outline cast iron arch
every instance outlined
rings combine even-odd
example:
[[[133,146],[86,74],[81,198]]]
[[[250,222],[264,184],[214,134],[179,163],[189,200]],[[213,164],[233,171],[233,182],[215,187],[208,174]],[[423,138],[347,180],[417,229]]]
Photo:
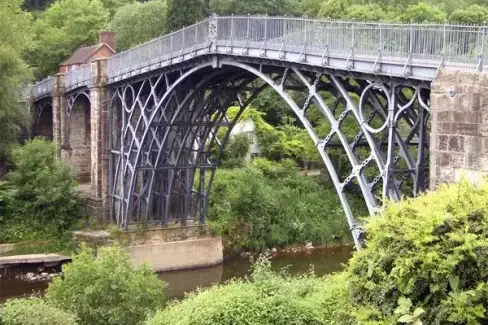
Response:
[[[219,117],[209,123],[202,135],[198,135],[191,130],[199,127],[204,117],[198,116],[205,107],[204,102],[200,102],[200,109],[194,108],[196,96],[206,82],[216,82],[211,79],[227,73],[226,68],[235,68],[231,72],[245,71],[247,76],[240,86],[244,88],[257,79],[275,90],[294,112],[305,128],[316,146],[333,182],[342,204],[356,245],[361,246],[361,230],[353,214],[344,190],[354,180],[360,188],[370,214],[376,214],[382,201],[376,198],[374,189],[379,182],[383,182],[382,191],[383,198],[400,199],[401,187],[407,178],[413,178],[414,194],[425,189],[425,180],[419,183],[419,177],[425,178],[427,141],[426,130],[429,111],[427,104],[429,90],[411,87],[406,92],[401,85],[387,85],[376,82],[345,82],[338,77],[283,67],[276,73],[263,72],[263,68],[224,59],[216,64],[216,61],[202,63],[184,72],[174,81],[170,81],[167,74],[158,76],[155,82],[147,81],[151,90],[141,110],[150,109],[149,114],[144,113],[140,115],[135,126],[122,126],[120,150],[111,150],[118,153],[117,167],[111,167],[111,179],[119,177],[122,184],[118,190],[112,182],[110,190],[114,205],[119,205],[117,221],[121,227],[126,228],[132,209],[138,205],[138,213],[144,212],[142,221],[147,222],[147,218],[154,196],[162,194],[154,190],[155,179],[166,139],[173,125],[185,114],[192,113],[183,120],[187,123],[183,137],[173,139],[170,151],[177,144],[176,163],[170,173],[169,189],[165,194],[165,218],[166,222],[175,179],[184,173],[180,170],[187,167],[180,159],[183,150],[188,150],[188,144],[183,144],[190,136],[190,147],[201,137],[196,162],[190,167],[196,170],[207,141],[218,143],[219,151],[215,164],[216,168],[233,126],[250,102],[238,98],[239,92],[233,99],[239,101],[240,110],[234,119],[227,122],[228,129],[221,143],[216,138],[216,129],[226,118],[227,107],[219,111]],[[177,105],[169,119],[164,114],[171,98],[182,84],[193,75],[211,66],[215,69],[192,88]],[[341,180],[327,151],[332,138],[338,138],[336,144],[343,149],[352,168],[347,177]],[[306,114],[312,102],[330,124],[330,133],[325,137],[319,137]],[[342,113],[336,114],[337,106],[331,109],[319,92],[325,77],[335,91],[335,95],[344,107]],[[292,76],[302,87],[306,94],[306,100],[300,105],[287,92],[288,83]],[[355,119],[360,131],[353,141],[348,140],[340,128],[346,119]],[[133,85],[128,85],[123,91],[117,90],[112,98],[111,110],[113,113],[115,98],[124,103],[126,91],[130,89],[133,97],[139,97],[142,87],[137,95]],[[216,169],[211,167],[211,174],[201,207],[202,211],[200,221],[204,222],[205,211],[208,206],[208,197]],[[163,120],[169,126],[162,139],[163,145],[157,144],[158,138],[152,125]],[[363,138],[363,146],[370,148],[366,157],[359,157],[354,151]],[[399,161],[404,161],[408,170],[399,181],[396,176],[399,172]],[[417,138],[416,159],[405,148],[412,144],[412,138]],[[156,101],[156,85],[161,82],[166,82],[163,95]],[[363,172],[372,165],[379,173],[371,180]],[[409,134],[401,135],[398,127],[401,122],[410,127]],[[374,135],[386,130],[387,146],[385,151],[385,136],[376,139]],[[130,120],[136,105],[138,100],[132,100],[132,106],[128,111]],[[372,107],[372,112],[367,118],[363,111],[367,105]],[[380,128],[371,125],[375,118],[382,120]],[[350,98],[355,92],[360,99],[359,105]],[[250,99],[263,89],[254,87]],[[155,148],[157,152],[155,160],[148,159]],[[154,107],[147,107],[151,96]],[[411,93],[410,98],[404,98],[406,93]],[[193,187],[193,179],[188,182]]]

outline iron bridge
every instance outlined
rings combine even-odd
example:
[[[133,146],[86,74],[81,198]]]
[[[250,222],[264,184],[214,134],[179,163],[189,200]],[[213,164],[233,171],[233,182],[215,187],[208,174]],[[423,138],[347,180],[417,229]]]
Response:
[[[266,88],[272,88],[293,111],[312,139],[325,165],[342,204],[356,245],[361,246],[361,229],[350,203],[349,191],[360,191],[370,215],[377,213],[385,199],[399,200],[404,195],[417,195],[428,187],[429,118],[430,88],[440,69],[483,70],[485,27],[449,25],[399,24],[313,20],[298,18],[255,16],[236,16],[220,17],[215,15],[204,21],[115,55],[108,60],[109,111],[110,209],[113,218],[124,230],[132,223],[150,223],[166,225],[175,222],[186,224],[190,219],[205,223],[211,189],[217,167],[233,127],[249,104]],[[67,105],[72,105],[78,95],[89,93],[90,65],[66,73],[66,89],[72,98]],[[31,95],[39,102],[52,93],[52,78],[32,86]],[[310,116],[312,106],[328,121],[325,133],[319,133]],[[231,106],[238,106],[238,114],[231,120],[226,113]],[[343,158],[340,165],[332,157],[339,149]]]

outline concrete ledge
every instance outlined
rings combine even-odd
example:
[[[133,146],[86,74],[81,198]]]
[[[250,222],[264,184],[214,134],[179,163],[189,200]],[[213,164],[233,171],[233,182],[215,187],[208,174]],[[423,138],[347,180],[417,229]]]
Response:
[[[131,259],[134,264],[139,265],[146,262],[157,272],[178,270],[196,268],[216,265],[223,262],[223,249],[222,240],[219,236],[215,238],[204,238],[152,244],[129,246],[125,248],[130,255]]]
[[[56,265],[64,262],[71,261],[71,257],[62,256],[57,254],[30,254],[26,255],[20,255],[14,256],[0,257],[0,269],[17,265],[32,264],[41,264]]]

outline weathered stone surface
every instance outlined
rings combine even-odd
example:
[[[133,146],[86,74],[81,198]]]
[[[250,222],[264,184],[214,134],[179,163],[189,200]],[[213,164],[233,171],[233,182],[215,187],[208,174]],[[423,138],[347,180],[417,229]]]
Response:
[[[28,264],[59,263],[71,261],[71,257],[62,256],[57,254],[29,254],[27,255],[21,255],[0,257],[0,269],[17,265]]]
[[[131,261],[135,264],[139,265],[146,262],[157,272],[196,268],[215,265],[219,264],[223,262],[223,249],[222,240],[219,236],[215,238],[203,238],[188,240],[131,246],[125,248],[129,253]]]
[[[477,182],[484,174],[488,174],[488,74],[463,71],[450,71],[446,70],[441,72],[432,85],[431,102],[432,116],[431,114],[430,180],[431,188],[435,188],[438,184],[458,181],[463,176],[472,181]]]

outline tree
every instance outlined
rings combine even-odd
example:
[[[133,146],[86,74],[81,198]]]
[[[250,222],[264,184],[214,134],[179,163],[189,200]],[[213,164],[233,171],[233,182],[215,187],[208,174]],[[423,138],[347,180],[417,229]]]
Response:
[[[236,14],[237,15],[254,14],[281,15],[287,14],[290,15],[298,14],[299,6],[298,2],[295,0],[210,0],[209,5],[210,11],[222,15]]]
[[[488,20],[488,9],[484,7],[477,5],[473,5],[463,9],[459,9],[453,12],[450,17],[450,21],[458,23],[469,24],[482,24]]]
[[[110,17],[113,17],[119,8],[136,2],[136,0],[101,0],[103,4],[104,7],[109,11]]]
[[[23,2],[23,6],[24,10],[31,11],[41,11],[48,7],[53,1],[54,0],[24,0]]]
[[[442,11],[438,8],[434,6],[424,2],[420,2],[414,5],[409,5],[404,13],[400,17],[401,20],[405,22],[411,22],[411,21],[420,23],[425,22],[444,22],[447,18],[446,13]]]
[[[154,0],[146,3],[134,3],[124,6],[117,11],[111,23],[111,29],[117,33],[117,41],[119,49],[123,50],[152,39],[166,33],[167,29],[167,7],[166,2],[158,0]]]
[[[34,30],[36,39],[33,48],[28,54],[29,63],[36,68],[37,77],[43,77],[55,73],[62,60],[72,55],[75,50],[82,45],[96,44],[99,31],[107,27],[109,14],[100,0],[59,0],[52,5],[35,23]]]
[[[352,0],[327,0],[327,1],[323,3],[318,12],[318,16],[320,17],[324,17],[334,19],[338,19],[343,17],[344,13],[348,7],[352,4]]]
[[[98,259],[87,247],[82,247],[80,254],[76,255],[71,264],[63,266],[63,277],[56,278],[48,288],[46,296],[48,302],[61,309],[76,314],[80,325],[134,325],[141,324],[147,316],[163,306],[165,282],[161,281],[149,266],[145,264],[138,267],[134,266],[130,260],[128,254],[119,247],[105,247],[100,249]]]
[[[13,188],[10,200],[12,215],[12,222],[28,224],[30,228],[41,229],[49,229],[55,232],[61,232],[71,227],[78,219],[79,207],[75,181],[71,169],[67,163],[56,159],[55,147],[52,142],[36,138],[27,142],[24,146],[16,148],[11,152],[12,159],[16,166],[16,170],[9,174],[9,183]]]
[[[376,4],[370,4],[366,5],[353,5],[347,8],[345,16],[350,19],[354,19],[360,21],[371,21],[388,20],[390,16],[380,5]]]
[[[204,3],[200,0],[168,0],[168,14],[167,18],[168,22],[168,31],[175,31],[182,28],[193,24],[203,19],[204,9]]]
[[[26,125],[27,117],[27,113],[22,104],[17,102],[16,91],[24,82],[30,78],[30,72],[26,64],[22,58],[22,52],[30,45],[31,35],[29,29],[31,25],[31,20],[30,15],[21,10],[22,0],[2,0],[0,3],[0,69],[1,73],[0,82],[0,156],[7,154],[12,146],[18,141],[21,130]]]

